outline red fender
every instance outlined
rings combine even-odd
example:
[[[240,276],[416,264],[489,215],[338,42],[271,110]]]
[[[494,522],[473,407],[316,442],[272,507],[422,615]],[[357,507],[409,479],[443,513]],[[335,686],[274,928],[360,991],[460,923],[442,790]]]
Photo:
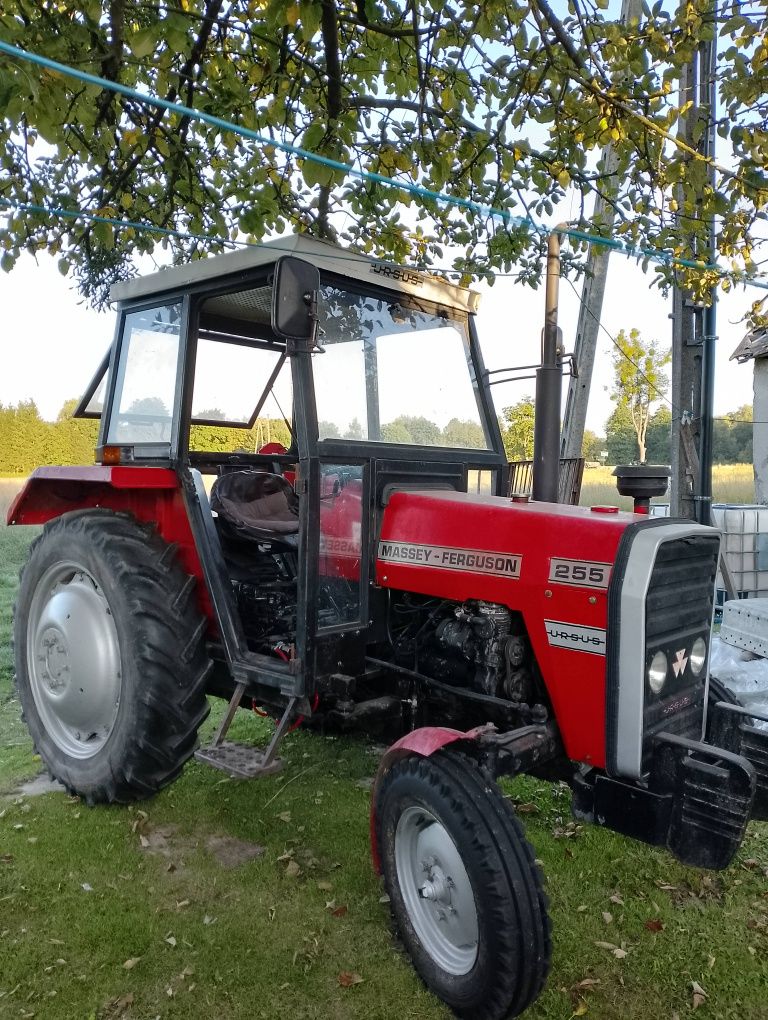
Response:
[[[376,829],[376,799],[379,786],[384,776],[395,762],[410,755],[428,757],[446,746],[461,741],[476,741],[482,736],[496,729],[492,724],[484,724],[467,731],[460,731],[445,727],[424,727],[411,731],[390,746],[382,758],[373,784],[370,820],[370,836],[372,860],[377,873],[381,873],[380,859]]]

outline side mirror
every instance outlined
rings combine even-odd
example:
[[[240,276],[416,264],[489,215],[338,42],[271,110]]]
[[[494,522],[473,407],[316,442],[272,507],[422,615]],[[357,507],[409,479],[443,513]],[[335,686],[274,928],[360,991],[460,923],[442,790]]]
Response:
[[[277,261],[274,276],[271,319],[272,329],[279,336],[288,340],[311,340],[314,336],[317,318],[316,311],[317,294],[320,287],[320,275],[316,267],[301,259],[285,255]]]

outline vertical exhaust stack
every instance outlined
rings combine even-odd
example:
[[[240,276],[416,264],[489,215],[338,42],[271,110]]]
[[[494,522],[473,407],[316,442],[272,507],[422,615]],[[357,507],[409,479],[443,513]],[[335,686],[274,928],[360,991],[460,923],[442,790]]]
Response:
[[[560,332],[558,328],[558,310],[560,267],[560,239],[558,231],[565,225],[561,224],[550,233],[548,241],[545,308],[545,324],[542,336],[542,348],[541,365],[536,374],[533,474],[533,499],[540,501],[557,502],[559,489],[560,424],[560,414],[562,379],[562,369],[560,359]]]

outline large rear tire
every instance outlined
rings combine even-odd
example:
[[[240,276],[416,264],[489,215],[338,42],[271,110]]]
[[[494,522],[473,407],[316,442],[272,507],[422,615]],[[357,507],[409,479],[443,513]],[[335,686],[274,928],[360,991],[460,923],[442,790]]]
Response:
[[[380,862],[396,925],[415,968],[428,987],[461,1017],[486,1020],[519,1015],[539,996],[548,972],[551,953],[550,927],[540,873],[520,824],[494,782],[486,780],[472,760],[454,752],[440,752],[429,758],[410,756],[397,763],[385,774],[377,791],[375,813]]]
[[[154,529],[125,514],[99,509],[68,513],[48,524],[32,545],[22,572],[14,619],[14,643],[17,683],[23,714],[36,749],[52,777],[88,802],[126,802],[149,797],[176,778],[195,749],[197,730],[209,711],[204,688],[210,665],[204,646],[205,622],[195,603],[195,581],[181,570],[172,547],[159,538]]]

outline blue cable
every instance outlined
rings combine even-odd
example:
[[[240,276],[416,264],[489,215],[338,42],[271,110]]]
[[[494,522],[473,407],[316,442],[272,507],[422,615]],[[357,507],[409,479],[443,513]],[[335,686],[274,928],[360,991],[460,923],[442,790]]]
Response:
[[[266,136],[247,128],[187,106],[142,93],[132,88],[74,68],[38,54],[29,52],[0,40],[0,52],[133,99],[142,104],[159,108],[236,134],[295,156],[359,178],[399,190],[423,199],[456,206],[489,218],[501,219],[505,224],[539,233],[551,233],[527,217],[514,216],[507,211],[426,188],[420,185],[399,181],[373,171],[368,171]],[[618,251],[629,257],[651,260],[664,265],[710,271],[762,289],[768,289],[768,285],[727,271],[716,265],[679,257],[653,248],[636,248],[617,239],[603,237],[572,228],[559,228],[558,233],[573,239]],[[210,240],[198,235],[188,235],[163,228],[156,228],[167,235]],[[107,222],[136,229],[147,229],[143,225],[103,218]],[[55,214],[71,217],[92,215],[61,210]],[[222,243],[243,244],[248,242],[221,241]],[[51,212],[40,206],[40,211]]]

